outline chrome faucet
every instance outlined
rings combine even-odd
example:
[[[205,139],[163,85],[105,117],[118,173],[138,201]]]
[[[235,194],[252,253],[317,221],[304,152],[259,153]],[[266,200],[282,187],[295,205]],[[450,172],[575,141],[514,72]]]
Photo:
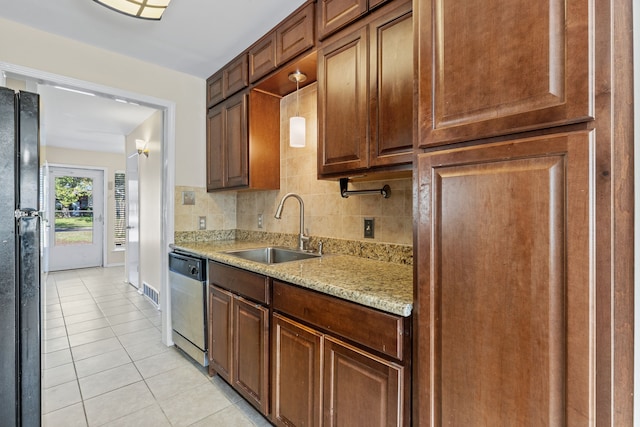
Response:
[[[309,241],[309,236],[304,234],[304,203],[301,197],[294,193],[288,193],[283,197],[278,206],[274,217],[277,219],[281,219],[281,216],[285,200],[290,197],[294,197],[299,201],[300,207],[300,220],[299,243],[299,250],[304,251],[306,250],[306,246]]]

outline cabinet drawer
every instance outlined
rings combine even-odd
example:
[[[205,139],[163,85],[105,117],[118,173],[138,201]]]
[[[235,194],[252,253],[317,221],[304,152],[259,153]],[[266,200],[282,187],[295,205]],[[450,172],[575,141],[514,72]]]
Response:
[[[223,288],[260,303],[269,304],[269,279],[265,276],[211,261],[209,264],[209,282]]]
[[[273,309],[291,316],[314,326],[325,332],[342,337],[399,360],[408,357],[409,327],[409,319],[378,311],[361,305],[273,280]]]

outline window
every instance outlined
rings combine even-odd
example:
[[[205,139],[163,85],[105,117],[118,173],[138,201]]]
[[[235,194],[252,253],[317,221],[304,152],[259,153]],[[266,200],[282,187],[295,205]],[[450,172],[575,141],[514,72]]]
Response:
[[[120,171],[115,173],[114,180],[115,215],[114,222],[114,240],[116,248],[124,247],[126,240],[126,191],[125,172]]]

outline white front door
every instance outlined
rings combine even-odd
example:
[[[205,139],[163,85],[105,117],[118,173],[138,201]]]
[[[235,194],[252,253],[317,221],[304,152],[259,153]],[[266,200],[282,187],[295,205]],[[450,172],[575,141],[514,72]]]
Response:
[[[127,157],[126,172],[127,223],[126,244],[126,262],[125,267],[127,280],[132,285],[139,289],[139,194],[138,165],[139,155],[136,153]]]
[[[49,210],[48,214],[49,232],[49,251],[48,255],[49,271],[103,266],[104,200],[104,179],[102,170],[85,169],[50,166],[48,183],[49,189]]]

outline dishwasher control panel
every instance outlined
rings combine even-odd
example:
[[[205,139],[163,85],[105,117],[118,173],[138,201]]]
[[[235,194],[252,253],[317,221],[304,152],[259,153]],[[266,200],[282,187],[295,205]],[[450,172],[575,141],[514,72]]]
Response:
[[[206,264],[204,259],[194,257],[175,252],[169,253],[169,270],[179,274],[201,282],[206,280]]]

